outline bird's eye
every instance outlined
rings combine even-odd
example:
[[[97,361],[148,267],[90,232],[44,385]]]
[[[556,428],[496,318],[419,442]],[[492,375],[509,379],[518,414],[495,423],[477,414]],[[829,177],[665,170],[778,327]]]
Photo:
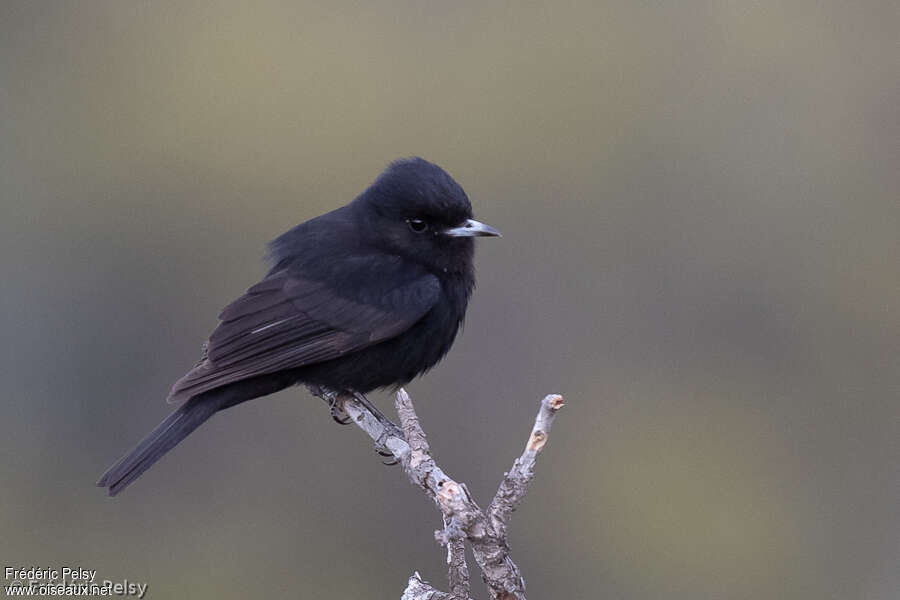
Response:
[[[423,220],[419,219],[411,218],[412,219],[407,219],[407,223],[412,231],[416,233],[422,233],[428,229],[428,223]]]

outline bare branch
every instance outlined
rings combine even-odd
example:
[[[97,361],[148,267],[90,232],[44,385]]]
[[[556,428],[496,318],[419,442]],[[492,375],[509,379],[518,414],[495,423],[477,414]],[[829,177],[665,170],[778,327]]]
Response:
[[[408,394],[401,388],[396,395],[395,405],[400,421],[400,427],[384,418],[379,418],[357,399],[351,396],[340,396],[328,390],[310,387],[311,392],[330,404],[333,416],[343,412],[372,438],[377,448],[389,451],[401,464],[410,481],[422,489],[442,513],[444,528],[435,534],[438,542],[446,546],[450,587],[450,594],[438,590],[423,581],[417,573],[410,578],[402,600],[469,600],[469,576],[465,558],[465,542],[469,543],[492,598],[496,600],[525,600],[525,583],[517,567],[510,557],[506,531],[506,521],[522,500],[532,479],[535,459],[545,444],[556,413],[563,405],[561,395],[551,395],[544,398],[525,450],[504,478],[487,512],[483,511],[472,498],[466,487],[447,476],[432,458],[427,440]]]
[[[518,568],[509,556],[509,549],[505,536],[501,536],[490,524],[485,514],[470,495],[465,487],[448,476],[437,466],[431,455],[425,434],[421,427],[410,398],[402,388],[396,395],[395,404],[404,434],[410,442],[411,453],[408,457],[400,458],[410,479],[432,497],[445,517],[458,525],[471,545],[476,562],[483,573],[483,578],[489,589],[492,598],[525,600],[524,583]],[[452,536],[452,532],[448,532],[447,541]]]
[[[442,515],[444,526],[443,530],[435,533],[439,539],[446,534],[447,540],[447,552],[448,576],[450,593],[454,600],[468,600],[470,589],[470,578],[465,556],[465,536],[456,523]]]
[[[488,510],[493,526],[505,535],[506,522],[521,502],[527,492],[527,488],[534,475],[534,466],[537,455],[541,452],[547,442],[552,425],[557,413],[564,405],[562,396],[555,394],[547,396],[543,399],[532,430],[522,454],[514,463],[510,471],[506,473]]]
[[[422,580],[418,572],[415,572],[413,576],[408,580],[408,585],[401,596],[401,600],[454,600],[451,595],[438,590]]]

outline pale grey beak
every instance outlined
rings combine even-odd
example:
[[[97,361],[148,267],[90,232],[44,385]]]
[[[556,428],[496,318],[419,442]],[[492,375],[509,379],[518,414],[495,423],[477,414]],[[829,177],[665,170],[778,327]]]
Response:
[[[501,233],[493,227],[472,219],[468,219],[462,226],[445,230],[442,234],[453,237],[502,237]]]

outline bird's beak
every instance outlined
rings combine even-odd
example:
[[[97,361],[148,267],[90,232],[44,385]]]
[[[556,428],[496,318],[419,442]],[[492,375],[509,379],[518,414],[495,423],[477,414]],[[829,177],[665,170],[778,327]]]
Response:
[[[443,232],[444,235],[455,237],[502,237],[501,233],[493,227],[472,219],[468,219],[462,226],[445,230]]]

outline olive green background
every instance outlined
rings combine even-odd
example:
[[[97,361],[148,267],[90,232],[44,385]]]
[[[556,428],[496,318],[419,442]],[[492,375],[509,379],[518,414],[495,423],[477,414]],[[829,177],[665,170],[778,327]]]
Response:
[[[148,598],[397,598],[413,570],[445,588],[444,553],[432,540],[439,516],[397,468],[382,467],[362,433],[333,424],[321,403],[297,388],[229,410],[214,418],[115,500],[93,486],[99,474],[169,412],[163,399],[172,382],[193,364],[220,308],[261,277],[265,242],[291,226],[353,199],[393,158],[418,154],[445,167],[467,189],[477,216],[505,234],[478,244],[479,283],[462,337],[439,367],[409,387],[440,464],[485,503],[524,442],[541,396],[558,391],[567,397],[529,495],[512,523],[512,548],[534,598],[889,600],[900,596],[900,52],[900,9],[895,1],[489,3],[2,1],[0,11],[0,237],[3,401],[0,410],[0,563],[4,566],[76,566],[99,570],[98,577],[150,583]],[[386,411],[390,396],[372,397]]]

